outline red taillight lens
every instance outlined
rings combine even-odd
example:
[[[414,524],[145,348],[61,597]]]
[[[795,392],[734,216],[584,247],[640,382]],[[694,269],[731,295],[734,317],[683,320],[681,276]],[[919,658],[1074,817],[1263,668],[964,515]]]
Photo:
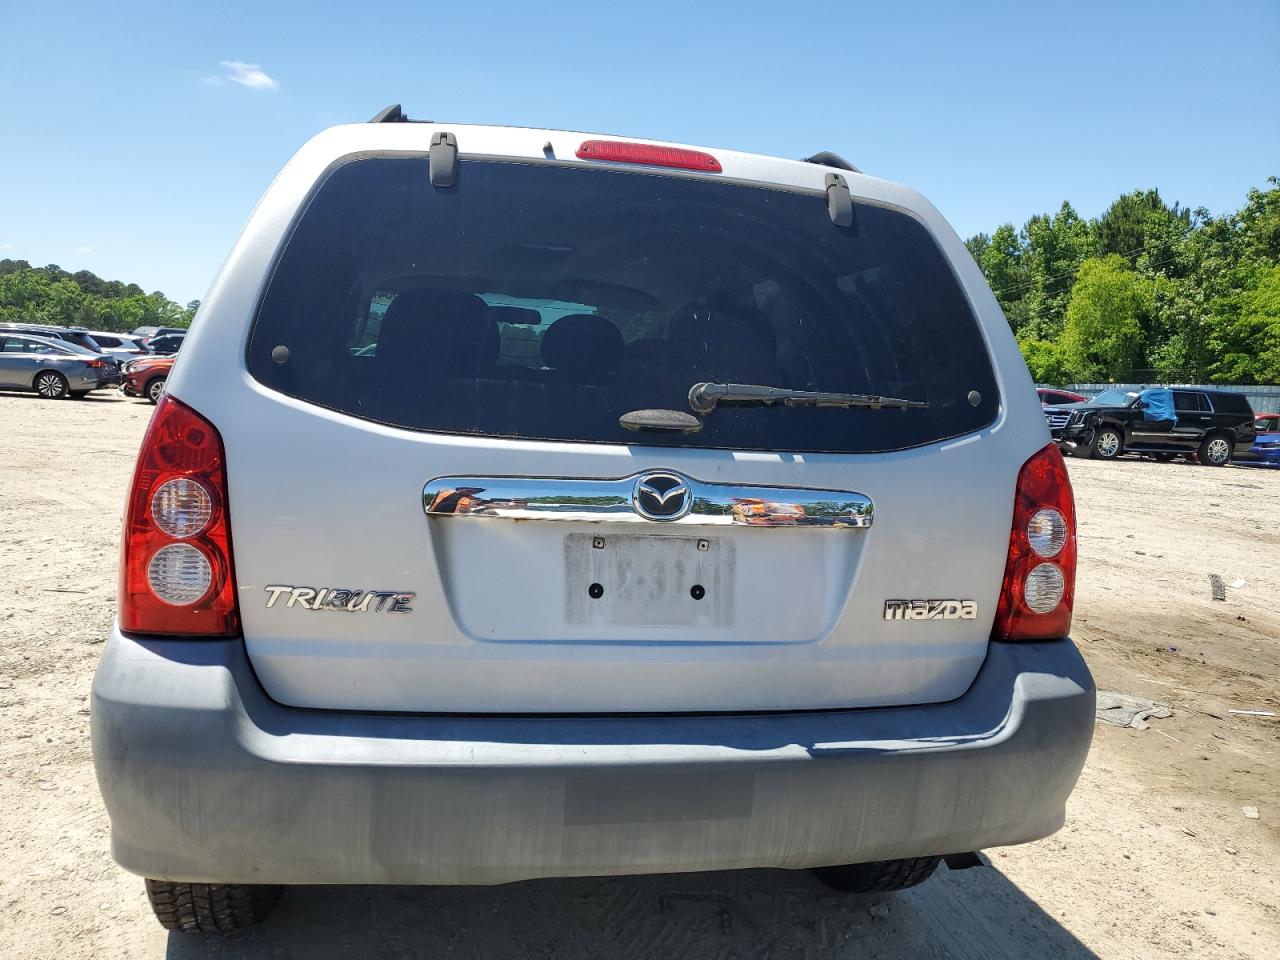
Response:
[[[120,597],[120,625],[125,632],[190,636],[225,636],[237,634],[239,626],[227,508],[227,486],[223,445],[214,425],[180,402],[165,394],[159,402],[142,443],[127,504],[122,550]]]
[[[1063,457],[1055,444],[1050,444],[1030,458],[1020,470],[1015,497],[1013,522],[1005,574],[993,629],[993,640],[1028,640],[1055,639],[1067,636],[1070,631],[1076,569],[1076,523],[1072,490]]]
[[[722,172],[721,163],[713,156],[701,151],[639,143],[597,140],[588,140],[581,144],[575,155],[580,159],[632,163],[717,173]]]
[[[106,361],[101,359],[89,359],[91,360],[84,361],[86,366],[90,368],[104,368],[108,365]]]

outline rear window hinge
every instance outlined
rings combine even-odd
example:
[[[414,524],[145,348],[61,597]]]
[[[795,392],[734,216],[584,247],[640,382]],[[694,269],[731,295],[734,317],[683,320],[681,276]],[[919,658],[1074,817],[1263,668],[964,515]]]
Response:
[[[835,225],[843,227],[853,226],[854,216],[851,194],[844,178],[841,174],[828,173],[825,178],[825,182],[828,204],[828,210],[830,218]]]
[[[457,143],[456,136],[449,132],[436,132],[431,137],[429,153],[429,179],[433,187],[448,188],[453,186],[456,180],[457,162]]]

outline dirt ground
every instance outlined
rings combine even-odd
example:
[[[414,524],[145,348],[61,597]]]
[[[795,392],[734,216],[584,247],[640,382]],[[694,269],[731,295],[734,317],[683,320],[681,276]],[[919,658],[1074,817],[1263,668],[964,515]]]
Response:
[[[151,406],[110,395],[63,403],[0,393],[0,958],[180,957],[805,957],[1280,958],[1280,719],[1232,714],[1230,710],[1280,710],[1280,471],[1127,461],[1070,463],[1081,518],[1076,635],[1101,689],[1155,698],[1174,712],[1143,731],[1100,725],[1063,832],[1033,845],[987,851],[989,867],[939,873],[922,887],[884,900],[827,894],[807,874],[782,871],[526,883],[497,888],[314,887],[290,891],[261,931],[220,940],[167,934],[152,920],[139,880],[114,866],[92,769],[88,736],[88,693],[100,646],[114,611],[119,521],[126,483]],[[1211,599],[1209,573],[1227,583],[1226,602]]]

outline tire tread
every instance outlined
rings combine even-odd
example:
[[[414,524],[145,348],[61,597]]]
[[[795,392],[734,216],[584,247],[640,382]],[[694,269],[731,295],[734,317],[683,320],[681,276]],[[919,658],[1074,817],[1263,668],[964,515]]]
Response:
[[[226,932],[244,928],[260,922],[274,905],[281,892],[281,887],[264,885],[180,883],[147,878],[145,882],[147,895],[156,918],[165,929],[191,933]]]
[[[930,856],[817,868],[813,871],[821,882],[834,889],[854,893],[868,893],[889,892],[906,889],[922,883],[932,875],[941,861],[941,856]]]

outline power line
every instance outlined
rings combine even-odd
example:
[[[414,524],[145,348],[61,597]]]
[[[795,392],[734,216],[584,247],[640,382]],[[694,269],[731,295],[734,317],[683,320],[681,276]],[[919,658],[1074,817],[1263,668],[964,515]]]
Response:
[[[993,292],[997,297],[1026,287],[1032,286],[1040,281],[1037,277]],[[1071,270],[1044,278],[1045,284],[1076,274],[1083,268],[1083,262]],[[1148,264],[1148,267],[1160,266],[1178,259],[1175,255]],[[1127,257],[1145,252],[1145,245],[1134,250],[1119,255],[1123,257]]]

